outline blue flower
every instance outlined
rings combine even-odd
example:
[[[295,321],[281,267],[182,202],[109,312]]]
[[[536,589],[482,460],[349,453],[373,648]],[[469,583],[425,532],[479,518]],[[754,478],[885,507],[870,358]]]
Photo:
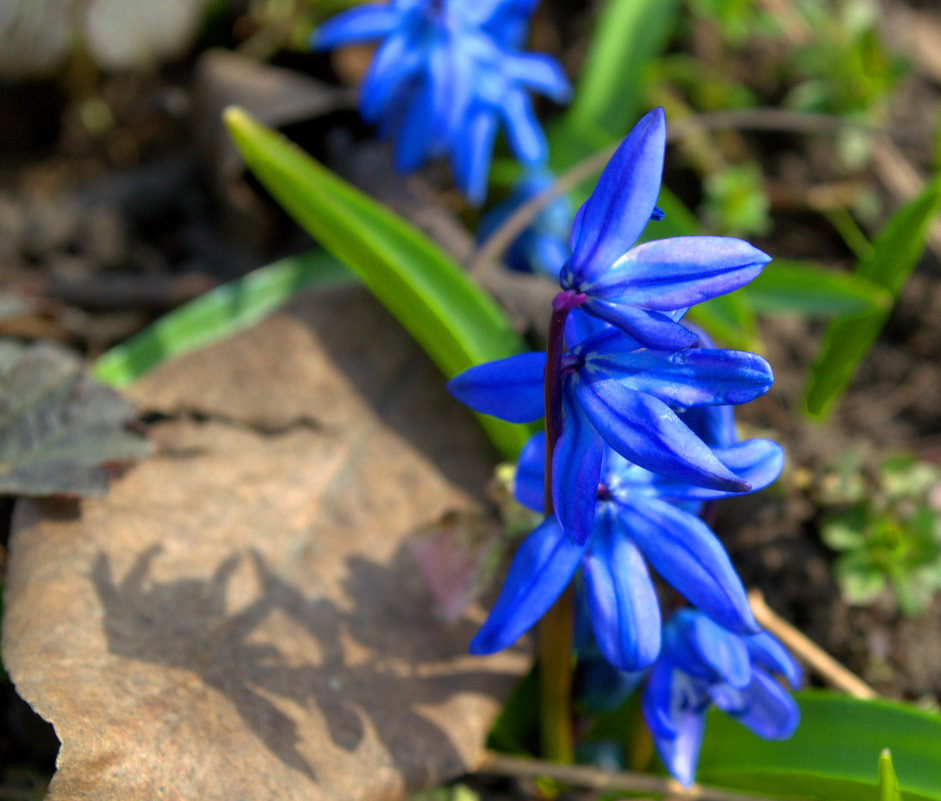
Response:
[[[583,544],[592,530],[596,490],[601,476],[603,443],[633,464],[671,480],[723,493],[749,491],[750,484],[719,456],[684,421],[677,409],[744,403],[766,392],[774,379],[768,362],[755,354],[712,348],[694,348],[675,352],[644,349],[616,328],[606,327],[574,346],[563,358],[563,410],[561,434],[553,452],[552,488],[555,511],[562,525],[576,543]],[[542,353],[527,353],[471,368],[447,382],[450,393],[475,410],[517,423],[535,421],[544,414],[543,368],[547,357]]]
[[[562,103],[569,98],[570,86],[556,61],[546,55],[516,52],[535,4],[530,0],[394,0],[389,4],[367,4],[345,11],[323,24],[312,36],[312,46],[319,49],[377,40],[381,42],[360,89],[360,112],[365,120],[379,125],[380,133],[394,142],[396,165],[403,171],[412,171],[429,158],[449,156],[456,182],[475,204],[484,199],[494,139],[502,123],[513,155],[527,165],[545,161],[547,145],[527,92],[537,92]]]
[[[696,345],[696,335],[676,322],[689,306],[738,288],[755,278],[771,258],[742,240],[727,237],[691,236],[652,241],[632,247],[652,216],[656,216],[656,205],[662,175],[666,133],[663,109],[656,109],[643,117],[618,148],[601,175],[593,193],[577,213],[570,240],[572,255],[561,272],[560,285],[580,298],[580,307],[590,314],[617,326],[647,348],[678,349]]]
[[[562,195],[553,200],[541,210],[526,229],[517,237],[506,251],[504,259],[509,268],[522,272],[539,272],[558,279],[560,269],[569,256],[568,238],[573,218],[572,208],[566,196]],[[555,181],[555,176],[547,170],[534,170],[525,174],[515,185],[508,197],[485,214],[481,219],[476,232],[477,241],[484,241],[496,231],[520,206],[548,190]]]
[[[580,568],[580,588],[588,609],[596,644],[606,660],[620,670],[636,671],[650,665],[660,653],[661,622],[658,598],[646,566],[648,562],[669,584],[720,624],[746,635],[757,630],[744,589],[722,545],[704,522],[684,506],[697,502],[727,497],[730,493],[693,486],[652,474],[605,448],[603,469],[591,495],[595,509],[591,531],[581,544],[567,536],[555,517],[548,518],[524,541],[514,559],[500,595],[489,616],[470,646],[473,653],[490,653],[509,646],[544,614]],[[756,490],[777,479],[783,464],[783,452],[777,444],[760,438],[716,448],[727,464]],[[544,434],[537,434],[527,443],[519,459],[515,487],[516,499],[533,510],[542,511],[545,450]]]
[[[742,636],[729,632],[704,615],[688,609],[678,611],[664,628],[662,654],[650,673],[642,700],[642,709],[658,753],[670,773],[687,787],[694,781],[704,732],[706,711],[712,703],[764,739],[786,739],[792,735],[799,721],[799,710],[793,699],[770,674],[780,673],[795,690],[803,680],[800,667],[775,638],[765,632]]]

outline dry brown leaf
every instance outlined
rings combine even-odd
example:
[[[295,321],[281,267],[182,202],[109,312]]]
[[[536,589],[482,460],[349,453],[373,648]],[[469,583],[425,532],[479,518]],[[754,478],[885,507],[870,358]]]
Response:
[[[2,657],[19,692],[54,726],[63,744],[48,799],[190,799],[240,800],[392,799],[473,768],[481,755],[483,740],[501,701],[530,659],[521,649],[484,659],[466,655],[467,642],[483,615],[478,608],[456,625],[445,624],[427,598],[406,544],[410,532],[454,508],[465,508],[488,478],[490,457],[471,418],[444,394],[440,376],[391,321],[360,289],[322,292],[237,338],[164,366],[134,388],[135,400],[146,409],[197,413],[153,426],[160,453],[115,483],[109,497],[73,505],[21,501],[16,510],[5,593]]]

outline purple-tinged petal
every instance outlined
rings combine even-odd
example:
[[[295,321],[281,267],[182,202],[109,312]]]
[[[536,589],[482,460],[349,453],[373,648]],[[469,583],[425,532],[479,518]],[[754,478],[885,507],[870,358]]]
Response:
[[[366,42],[381,38],[391,33],[402,21],[401,13],[387,5],[369,4],[353,8],[336,15],[323,23],[311,34],[310,45],[313,50],[324,50],[350,44]]]
[[[632,337],[645,347],[667,350],[680,350],[698,345],[698,336],[664,314],[628,305],[624,305],[596,299],[590,296],[580,307],[589,314],[611,324]]]
[[[521,354],[469,368],[447,382],[446,389],[456,398],[477,412],[488,414],[515,423],[533,422],[544,415],[543,370],[547,354],[540,352]]]
[[[676,352],[655,350],[616,353],[590,352],[585,348],[585,363],[579,374],[588,382],[603,382],[614,379],[628,389],[652,395],[670,406],[688,407],[745,403],[765,393],[774,381],[769,363],[757,354],[728,350],[695,348]]]
[[[752,683],[747,689],[740,691],[741,697],[738,704],[730,704],[718,692],[714,698],[716,705],[760,737],[773,740],[787,739],[793,734],[799,722],[800,714],[797,704],[786,690],[776,681],[760,671],[754,671]]]
[[[606,272],[634,243],[649,221],[659,193],[664,159],[666,130],[664,112],[659,107],[645,115],[622,142],[602,173],[594,190],[580,213],[577,238],[573,245],[573,256],[561,279],[563,289],[586,290]]]
[[[509,647],[541,618],[567,586],[578,567],[586,547],[575,545],[565,533],[553,515],[543,521],[521,544],[515,555],[498,598],[487,619],[470,644],[470,652],[474,654],[489,654]]]
[[[582,573],[596,642],[605,659],[620,670],[636,671],[647,667],[655,661],[660,651],[661,638],[659,601],[641,553],[625,534],[613,511],[609,509],[599,514],[591,544],[583,560]]]
[[[545,431],[540,431],[533,435],[524,446],[519,455],[514,481],[514,496],[518,502],[534,511],[544,512],[545,442]]]
[[[727,448],[714,448],[713,453],[736,475],[751,485],[750,493],[761,490],[775,481],[783,470],[784,456],[783,449],[775,442],[764,439],[745,440]],[[701,501],[716,500],[738,494],[697,487],[684,482],[652,476],[647,483],[659,497],[674,500]],[[647,478],[635,474],[631,476],[637,480]],[[680,419],[687,420],[687,415],[682,415]]]
[[[746,639],[746,643],[750,654],[754,662],[769,671],[782,674],[792,689],[798,689],[803,682],[803,672],[800,666],[787,650],[771,635],[766,632],[761,632]]]
[[[688,236],[648,242],[633,248],[619,259],[592,284],[590,290],[592,297],[631,304],[654,310],[669,310],[690,306],[733,291],[754,279],[772,258],[743,240],[728,237]]]
[[[584,382],[577,372],[572,379],[579,404],[591,422],[609,446],[633,463],[666,477],[709,488],[732,492],[746,492],[751,486],[725,467],[712,452],[677,416],[667,405],[653,397],[632,391],[613,381]]]
[[[602,464],[603,441],[578,408],[567,385],[563,390],[563,417],[562,432],[553,450],[552,481],[553,502],[556,514],[562,526],[577,544],[584,544],[591,536]]]
[[[663,501],[648,497],[639,499],[636,504],[619,504],[619,514],[631,537],[657,572],[692,603],[719,624],[736,633],[751,634],[759,630],[751,611],[745,590],[723,546],[704,522],[694,515]]]

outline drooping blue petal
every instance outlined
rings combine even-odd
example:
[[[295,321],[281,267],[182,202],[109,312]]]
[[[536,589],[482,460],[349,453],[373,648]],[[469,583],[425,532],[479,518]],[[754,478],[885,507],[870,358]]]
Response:
[[[519,503],[528,508],[538,512],[544,512],[545,443],[545,431],[538,431],[526,443],[518,456],[516,471],[514,479],[514,496]]]
[[[676,352],[657,350],[612,353],[588,352],[580,375],[588,382],[615,380],[629,389],[649,394],[672,406],[688,407],[745,403],[765,393],[773,382],[773,374],[767,362],[757,354],[728,350],[695,348]]]
[[[761,632],[748,638],[746,644],[753,661],[769,671],[782,674],[792,689],[798,689],[803,681],[803,672],[800,666],[785,648],[771,635],[766,632]]]
[[[499,596],[487,619],[470,644],[470,652],[474,654],[489,654],[509,647],[542,617],[566,587],[577,569],[586,547],[575,545],[564,532],[553,515],[543,521],[521,544],[514,557]]]
[[[761,671],[753,671],[751,684],[746,690],[735,691],[731,688],[715,687],[712,693],[715,705],[762,738],[775,740],[789,738],[797,727],[800,715],[798,706],[788,692],[782,688],[780,684]]]
[[[752,666],[748,648],[742,637],[736,635],[720,626],[705,615],[696,615],[693,625],[691,643],[697,655],[713,674],[710,678],[714,681],[718,679],[737,689],[742,689],[750,685],[752,674]]]
[[[671,739],[654,738],[654,743],[659,757],[670,774],[686,788],[694,783],[705,729],[705,717],[702,713],[685,712],[677,719],[677,736]]]
[[[761,490],[775,481],[783,470],[784,458],[783,449],[775,442],[763,438],[744,441],[726,448],[713,448],[715,455],[738,476],[751,485],[751,492]],[[715,500],[741,493],[731,493],[694,486],[688,483],[665,478],[655,475],[641,476],[635,471],[631,474],[635,481],[643,481],[661,498],[680,501],[702,501]],[[687,420],[687,415],[683,415],[680,419]]]
[[[648,497],[636,503],[619,503],[619,514],[630,535],[657,572],[692,603],[722,626],[738,633],[756,633],[759,629],[752,615],[745,590],[724,548],[706,524],[696,516],[663,501]]]
[[[659,602],[641,553],[626,535],[614,511],[609,508],[599,514],[590,546],[583,560],[582,572],[596,643],[605,659],[620,670],[629,671],[641,670],[654,662],[660,650],[661,636]]]
[[[394,96],[396,89],[411,80],[420,70],[422,64],[419,51],[414,48],[413,38],[407,31],[395,30],[377,50],[360,86],[359,108],[362,116],[368,122],[377,122],[383,114],[390,99]]]
[[[631,247],[649,221],[659,193],[662,174],[666,132],[664,112],[659,107],[645,115],[623,141],[601,175],[595,189],[580,213],[577,237],[573,244],[573,256],[561,277],[562,288],[584,291],[597,281],[611,265]]]
[[[630,305],[619,304],[590,297],[580,307],[587,313],[613,325],[635,339],[645,347],[668,350],[678,350],[698,345],[698,336],[684,327],[667,315],[656,311],[646,310]]]
[[[466,129],[452,153],[452,167],[456,183],[465,193],[472,204],[479,205],[486,196],[487,181],[494,143],[498,128],[496,114],[488,109],[478,109],[470,113],[465,123]]]
[[[591,535],[602,463],[603,441],[581,412],[572,394],[570,385],[563,387],[563,416],[562,431],[553,451],[552,480],[552,495],[556,514],[565,531],[579,544],[584,544]]]
[[[323,23],[311,34],[310,45],[313,50],[324,50],[339,46],[371,41],[386,36],[392,32],[402,19],[401,13],[388,5],[368,4],[352,8],[331,18]]]
[[[713,297],[731,292],[753,280],[771,259],[768,255],[740,239],[710,236],[688,236],[652,241],[636,246],[626,253],[594,281],[591,290],[592,297],[630,304],[653,310],[668,310],[691,306]]]
[[[736,443],[737,437],[735,428],[734,411],[731,406],[714,406],[683,410],[680,418],[705,442],[711,447],[726,447]],[[713,344],[700,332],[700,346],[706,348],[712,348]]]
[[[647,682],[641,700],[641,707],[647,727],[654,738],[672,739],[677,736],[678,730],[672,715],[673,703],[673,678],[676,671],[672,663],[668,660],[662,658],[657,661],[649,672]]]
[[[529,97],[519,89],[505,93],[501,107],[508,144],[512,153],[517,160],[527,164],[538,164],[546,158],[548,147],[545,137],[539,124]]]
[[[419,90],[414,93],[402,116],[401,126],[395,139],[394,162],[397,169],[404,172],[411,172],[418,168],[430,155],[437,139],[436,134],[440,129],[441,121],[436,119],[434,90],[435,82],[425,81]]]
[[[579,405],[609,446],[633,463],[659,474],[682,481],[723,491],[742,492],[750,490],[750,486],[724,466],[711,451],[677,416],[666,404],[653,397],[632,391],[613,381],[584,382],[577,372],[572,378]]]
[[[553,58],[539,53],[512,53],[504,56],[502,63],[504,74],[509,78],[560,103],[567,102],[572,94],[571,86],[560,64]]]
[[[448,381],[446,387],[452,396],[476,411],[515,423],[533,422],[544,415],[543,374],[546,354],[542,352],[530,352],[475,366],[466,370]]]

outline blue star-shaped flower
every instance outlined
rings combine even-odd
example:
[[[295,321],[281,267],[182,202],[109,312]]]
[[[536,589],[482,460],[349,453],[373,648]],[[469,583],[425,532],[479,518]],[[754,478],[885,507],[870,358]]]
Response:
[[[675,409],[744,403],[766,392],[774,379],[769,364],[757,354],[710,348],[694,348],[675,352],[644,349],[620,331],[606,325],[563,355],[563,417],[560,437],[554,448],[552,478],[553,503],[560,523],[577,544],[584,544],[592,530],[604,443],[633,464],[674,481],[723,492],[741,492],[751,489],[748,479],[735,473],[684,421]],[[473,367],[447,382],[450,393],[475,410],[517,423],[534,421],[544,415],[543,370],[547,355],[536,351]]]
[[[618,148],[601,175],[594,191],[576,215],[570,239],[572,255],[561,271],[560,286],[579,297],[581,309],[616,326],[647,347],[659,349],[680,349],[697,344],[697,335],[677,323],[689,306],[731,291],[754,279],[771,258],[742,240],[728,237],[692,236],[656,240],[632,247],[652,216],[656,216],[656,202],[660,190],[666,137],[663,109],[656,109],[643,117]]]
[[[529,535],[516,554],[498,600],[470,646],[473,653],[490,653],[509,646],[545,613],[579,569],[595,640],[603,657],[618,669],[633,671],[649,666],[660,653],[661,620],[657,595],[647,569],[647,562],[673,587],[720,624],[743,634],[757,631],[743,587],[721,543],[689,505],[729,496],[728,492],[697,487],[650,473],[606,449],[600,483],[596,481],[592,500],[596,508],[588,538],[580,544],[567,536],[555,518],[549,517]],[[783,452],[777,444],[760,438],[716,447],[718,452],[736,475],[758,490],[776,479],[783,465]],[[544,434],[537,434],[528,442],[519,459],[515,488],[516,499],[530,508],[542,511],[545,450]],[[721,429],[725,424],[712,421],[708,426]]]
[[[387,5],[365,4],[337,15],[314,31],[311,44],[317,49],[377,40],[381,42],[360,89],[360,112],[365,120],[379,125],[381,134],[394,142],[396,165],[404,171],[412,171],[428,158],[449,156],[456,182],[475,204],[484,198],[493,145],[501,122],[515,158],[530,165],[546,160],[547,146],[527,92],[536,92],[563,103],[570,96],[570,86],[556,61],[546,55],[516,52],[535,4],[529,0],[395,0]]]
[[[786,739],[792,735],[799,721],[799,710],[793,699],[769,673],[780,673],[795,690],[803,680],[800,667],[775,638],[764,631],[743,637],[726,630],[701,613],[685,609],[676,613],[664,628],[662,653],[649,675],[642,699],[642,709],[658,753],[670,773],[687,787],[694,781],[704,732],[706,711],[712,703],[764,739]]]

